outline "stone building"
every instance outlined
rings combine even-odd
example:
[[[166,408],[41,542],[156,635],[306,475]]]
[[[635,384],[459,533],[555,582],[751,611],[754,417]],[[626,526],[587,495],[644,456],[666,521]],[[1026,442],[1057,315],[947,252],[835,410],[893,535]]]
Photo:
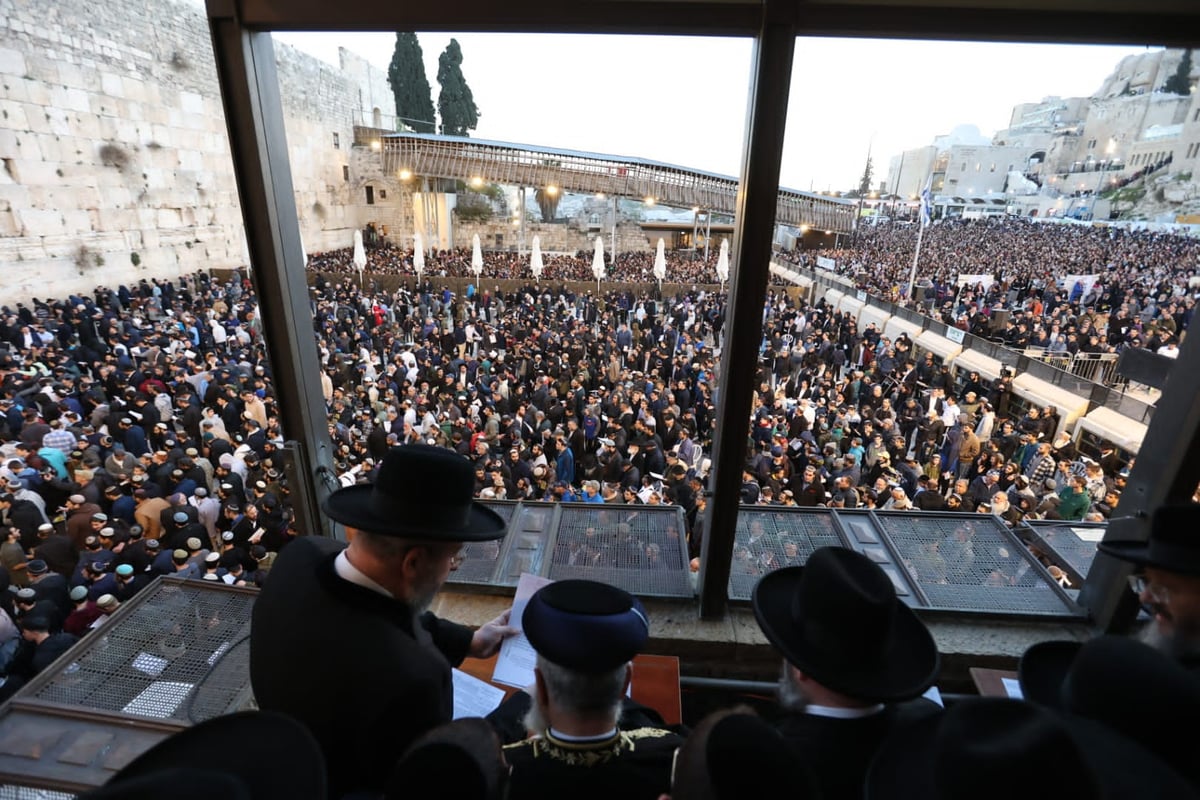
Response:
[[[8,267],[0,278],[0,299],[53,296],[152,277],[170,277],[198,269],[246,266],[246,244],[207,21],[201,4],[179,0],[115,0],[101,4],[70,0],[6,0],[0,29],[0,262]],[[342,70],[279,43],[275,44],[292,173],[305,246],[312,251],[351,244],[353,231],[367,219],[353,147],[355,124],[394,117],[394,105],[383,73],[344,50]]]

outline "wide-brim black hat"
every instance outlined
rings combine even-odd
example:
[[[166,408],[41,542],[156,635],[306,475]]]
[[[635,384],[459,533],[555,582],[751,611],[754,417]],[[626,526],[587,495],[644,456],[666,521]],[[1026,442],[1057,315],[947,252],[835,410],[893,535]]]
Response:
[[[1076,641],[1049,641],[1033,644],[1023,653],[1018,664],[1018,678],[1023,699],[1057,710],[1062,708],[1061,687],[1067,673],[1083,645]]]
[[[752,597],[753,610],[762,631],[788,662],[826,687],[858,699],[882,702],[905,700],[919,696],[931,686],[939,673],[940,656],[930,631],[896,595],[894,585],[883,570],[863,554],[841,547],[822,547],[813,552],[805,566],[780,569],[763,577],[755,586]]]
[[[351,486],[336,491],[324,501],[323,508],[327,516],[348,527],[376,534],[428,541],[483,541],[503,538],[508,525],[499,514],[472,499],[476,479],[471,462],[451,450],[430,445],[412,444],[390,449],[381,462],[374,483]]]
[[[80,800],[133,800],[168,797],[198,798],[215,796],[254,800],[324,800],[328,791],[325,760],[318,744],[307,728],[293,718],[276,712],[246,711],[213,718],[169,736],[133,760],[101,787],[81,795]]]
[[[979,697],[960,700],[944,712],[896,729],[884,742],[874,758],[866,779],[865,800],[958,800],[967,796],[976,800],[1006,800],[1015,796],[1069,800],[1116,800],[1156,797],[1184,800],[1197,798],[1196,792],[1185,779],[1137,743],[1100,724],[1082,718],[1062,716],[1032,703],[1007,698]]]
[[[1127,636],[1105,635],[1082,644],[1071,642],[1045,642],[1032,646],[1021,658],[1019,677],[1025,698],[1059,711],[1099,722],[1134,740],[1200,787],[1200,734],[1193,723],[1200,715],[1200,677],[1170,656],[1145,643]]]
[[[1126,540],[1102,541],[1098,547],[1100,551],[1119,559],[1145,567],[1153,567],[1180,574],[1200,576],[1200,536],[1195,535],[1200,523],[1200,505],[1193,504],[1162,506],[1152,513],[1150,538],[1145,541]]]

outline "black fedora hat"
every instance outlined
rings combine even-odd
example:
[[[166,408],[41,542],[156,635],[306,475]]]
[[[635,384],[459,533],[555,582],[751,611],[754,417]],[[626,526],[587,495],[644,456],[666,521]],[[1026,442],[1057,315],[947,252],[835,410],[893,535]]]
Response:
[[[1111,800],[1155,797],[1184,799],[1197,797],[1185,779],[1137,743],[1091,720],[1061,716],[1032,703],[1007,698],[978,697],[959,700],[942,713],[899,728],[887,738],[873,760],[866,779],[866,800],[894,800],[913,798],[925,800],[1001,800],[1019,796],[1031,800]]]
[[[1061,684],[1084,643],[1076,641],[1046,641],[1037,643],[1027,648],[1020,658],[1017,671],[1022,697],[1027,700],[1057,710],[1061,709]]]
[[[1150,537],[1147,541],[1122,540],[1104,541],[1098,545],[1100,551],[1119,559],[1144,567],[1148,566],[1180,574],[1200,576],[1200,536],[1195,535],[1200,523],[1200,505],[1193,504],[1161,506],[1152,513]]]
[[[1200,717],[1200,677],[1160,650],[1127,636],[1105,635],[1082,644],[1073,642],[1044,642],[1030,647],[1020,660],[1019,677],[1025,698],[1053,709],[1099,722],[1138,742],[1200,788],[1200,731],[1193,722]]]
[[[495,512],[472,499],[475,481],[473,468],[470,461],[448,449],[422,444],[412,444],[390,449],[382,459],[374,483],[347,487],[333,493],[324,501],[323,509],[329,517],[349,527],[377,534],[423,540],[446,541],[483,541],[503,538],[507,527],[505,521]]]
[[[215,797],[254,800],[323,800],[327,793],[326,765],[320,747],[307,728],[289,716],[269,711],[245,711],[212,718],[173,734],[139,755],[102,786],[80,796],[80,800],[135,800],[166,797],[198,798]]]
[[[913,699],[927,690],[938,674],[941,659],[930,631],[896,595],[894,585],[882,569],[863,554],[841,547],[822,547],[813,552],[804,566],[780,569],[766,575],[755,586],[752,597],[753,611],[764,634],[790,663],[826,687],[858,699],[883,702]]]

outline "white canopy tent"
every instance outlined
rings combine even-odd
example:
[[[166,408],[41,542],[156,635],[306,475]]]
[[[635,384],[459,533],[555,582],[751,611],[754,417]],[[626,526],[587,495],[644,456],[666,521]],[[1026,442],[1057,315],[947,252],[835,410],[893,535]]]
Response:
[[[423,247],[423,240],[420,233],[415,233],[413,241],[414,254],[413,257],[413,266],[419,281],[425,268],[425,255]]]
[[[532,246],[530,264],[531,274],[535,277],[535,281],[539,281],[544,268],[539,236],[535,235],[532,240]]]
[[[479,236],[478,234],[474,234],[472,240],[472,247],[471,270],[474,273],[477,284],[483,269],[483,261]]]
[[[1057,429],[1052,432],[1055,436],[1061,431],[1073,429],[1075,422],[1087,412],[1089,404],[1088,398],[1080,396],[1026,373],[1022,373],[1013,380],[1013,392],[1027,401],[1035,404],[1042,408],[1048,405],[1054,406],[1058,413],[1060,421]]]
[[[962,352],[962,346],[941,335],[936,334],[928,330],[924,330],[914,340],[915,345],[923,351],[932,352],[935,356],[941,358],[945,364],[950,364],[957,355]]]

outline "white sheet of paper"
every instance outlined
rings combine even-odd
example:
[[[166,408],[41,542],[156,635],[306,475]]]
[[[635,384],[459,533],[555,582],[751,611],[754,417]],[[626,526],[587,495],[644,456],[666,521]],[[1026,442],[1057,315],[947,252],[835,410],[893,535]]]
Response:
[[[458,669],[452,669],[452,675],[454,699],[453,719],[472,717],[484,717],[496,709],[504,699],[505,691]]]
[[[1008,697],[1015,699],[1023,699],[1023,693],[1018,680],[1010,678],[1001,678],[1002,685]]]
[[[944,703],[937,686],[931,686],[922,696],[925,698],[930,700],[940,706],[944,708]]]
[[[180,682],[156,681],[146,688],[123,708],[124,713],[163,719],[171,717],[193,688],[193,684]]]
[[[523,631],[503,641],[500,649],[493,674],[493,681],[521,688],[529,687],[534,681],[534,668],[536,664],[536,652],[529,642]],[[540,588],[552,582],[552,580],[523,572],[519,580],[510,616],[510,625],[520,630],[523,613],[530,597]]]

